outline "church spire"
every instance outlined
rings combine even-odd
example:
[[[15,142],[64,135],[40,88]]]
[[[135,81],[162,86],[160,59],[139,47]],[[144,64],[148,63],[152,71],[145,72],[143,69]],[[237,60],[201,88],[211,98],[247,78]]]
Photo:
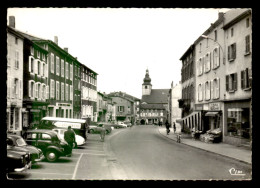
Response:
[[[151,93],[152,88],[151,79],[149,75],[149,72],[147,67],[145,77],[143,80],[142,89],[142,95],[150,95]]]
[[[151,79],[149,75],[149,71],[147,67],[145,77],[143,80],[144,81],[143,85],[151,85]]]

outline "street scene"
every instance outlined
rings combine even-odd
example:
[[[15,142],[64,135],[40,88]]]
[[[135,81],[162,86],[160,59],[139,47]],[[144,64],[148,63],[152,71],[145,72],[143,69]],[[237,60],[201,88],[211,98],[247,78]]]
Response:
[[[221,9],[153,9],[81,8],[7,8],[7,42],[6,85],[7,91],[6,102],[6,141],[7,145],[6,180],[184,180],[192,180],[252,181],[252,175],[252,61],[252,10],[248,8]]]

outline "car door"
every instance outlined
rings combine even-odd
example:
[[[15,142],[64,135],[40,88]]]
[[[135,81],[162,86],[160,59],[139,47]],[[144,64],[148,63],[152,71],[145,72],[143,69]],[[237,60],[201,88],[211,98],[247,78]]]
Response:
[[[28,145],[31,145],[37,147],[37,140],[38,134],[36,133],[30,132],[26,134],[26,138],[25,139]]]
[[[38,136],[37,147],[41,149],[41,150],[45,152],[47,148],[51,145],[52,145],[52,140],[51,135],[50,135],[46,133],[39,133]]]

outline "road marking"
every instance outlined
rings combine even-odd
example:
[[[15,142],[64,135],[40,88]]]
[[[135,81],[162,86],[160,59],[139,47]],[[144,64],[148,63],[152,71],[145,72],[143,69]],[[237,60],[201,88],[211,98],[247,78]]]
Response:
[[[68,174],[54,173],[49,173],[39,172],[35,172],[31,171],[28,173],[39,174],[45,174],[58,175],[71,175],[73,174]]]
[[[92,155],[98,155],[105,156],[107,154],[94,153],[77,153],[79,154]]]
[[[73,174],[72,179],[75,179],[76,174],[79,164],[79,162],[83,155],[83,154],[82,152],[78,160]]]

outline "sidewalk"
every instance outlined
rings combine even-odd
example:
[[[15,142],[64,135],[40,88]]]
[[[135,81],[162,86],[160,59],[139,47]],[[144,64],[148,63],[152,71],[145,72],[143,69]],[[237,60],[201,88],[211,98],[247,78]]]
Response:
[[[192,139],[191,135],[185,134],[182,133],[181,138],[181,144],[185,144],[194,147],[207,151],[212,152],[217,154],[235,159],[250,164],[252,164],[252,151],[248,149],[231,145],[230,144],[222,143],[206,143],[199,140],[192,140]],[[171,131],[168,136],[167,134],[166,136],[166,128],[164,127],[158,127],[158,129],[159,133],[170,139],[175,140],[177,143],[177,136],[176,132],[174,135],[172,128],[170,129]]]

